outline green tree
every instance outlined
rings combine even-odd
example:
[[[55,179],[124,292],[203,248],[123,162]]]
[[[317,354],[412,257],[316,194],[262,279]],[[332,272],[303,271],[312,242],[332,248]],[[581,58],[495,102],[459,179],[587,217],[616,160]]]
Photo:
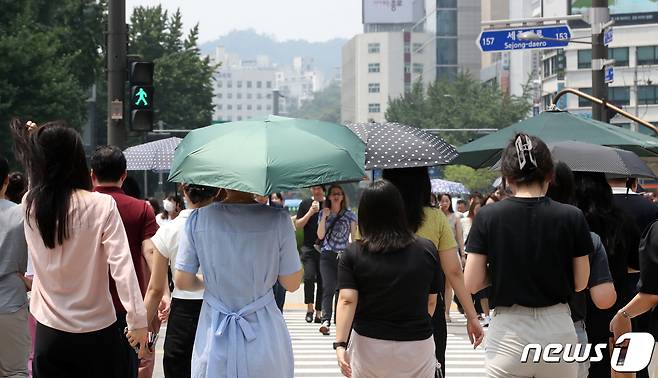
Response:
[[[431,84],[425,91],[420,81],[415,83],[411,91],[398,98],[389,100],[389,105],[385,119],[424,128],[439,129],[469,129],[482,128],[501,129],[519,121],[527,116],[531,108],[528,96],[511,96],[501,91],[497,85],[487,84],[473,78],[467,73],[461,73],[451,81],[441,80]],[[444,170],[444,177],[448,180],[460,182],[473,191],[489,191],[492,181],[499,174],[486,169],[476,170],[463,166],[447,166]],[[441,132],[441,137],[453,145],[459,145],[469,142],[474,136],[472,132]]]
[[[496,177],[498,177],[499,172],[492,171],[486,168],[476,170],[467,166],[457,165],[444,166],[443,175],[446,180],[462,183],[472,192],[477,191],[484,193],[490,192],[493,188],[491,186]]]
[[[319,120],[340,123],[341,93],[341,89],[339,83],[335,82],[331,82],[325,89],[316,93],[315,94],[313,99],[302,104],[300,108],[290,112],[289,116],[293,117]]]
[[[102,40],[102,4],[92,0],[66,0],[58,1],[34,0],[18,1],[0,0],[0,64],[0,151],[4,156],[12,157],[8,124],[11,117],[15,116],[40,122],[56,119],[64,119],[75,128],[80,128],[86,117],[85,101],[88,89],[94,81],[100,67],[100,44]]]
[[[154,83],[155,90],[154,101],[156,121],[163,121],[168,129],[191,129],[211,124],[213,109],[213,75],[216,68],[207,57],[202,57],[198,48],[198,25],[193,26],[185,38],[179,9],[171,16],[159,5],[154,7],[136,7],[132,13],[129,33],[131,54],[138,54],[144,59],[155,62]]]

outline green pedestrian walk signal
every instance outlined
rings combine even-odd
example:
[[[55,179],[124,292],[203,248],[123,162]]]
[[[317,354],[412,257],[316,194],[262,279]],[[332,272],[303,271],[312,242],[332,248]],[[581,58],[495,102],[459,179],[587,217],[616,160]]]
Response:
[[[152,131],[154,119],[153,114],[154,89],[153,86],[153,76],[154,64],[151,62],[132,62],[129,67],[130,91],[130,121],[131,129],[135,131]]]

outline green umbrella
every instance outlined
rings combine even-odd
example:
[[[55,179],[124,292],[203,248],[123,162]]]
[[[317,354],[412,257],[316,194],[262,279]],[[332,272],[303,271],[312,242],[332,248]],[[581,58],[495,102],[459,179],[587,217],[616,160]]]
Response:
[[[177,147],[169,176],[170,181],[219,187],[264,195],[275,192],[334,182],[356,181],[365,177],[365,143],[343,125],[319,121],[270,116],[262,119],[217,124],[191,131]]]
[[[500,159],[501,153],[516,133],[522,132],[538,137],[547,143],[552,143],[570,140],[613,147],[631,151],[642,157],[653,156],[658,156],[658,139],[595,120],[582,117],[563,111],[546,111],[536,116],[522,121],[457,148],[459,155],[449,164],[462,164],[475,168],[488,167],[492,166]]]

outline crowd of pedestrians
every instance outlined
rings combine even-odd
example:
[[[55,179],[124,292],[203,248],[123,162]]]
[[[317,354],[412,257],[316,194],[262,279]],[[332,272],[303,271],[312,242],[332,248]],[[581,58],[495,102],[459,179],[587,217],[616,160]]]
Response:
[[[554,161],[544,141],[521,133],[503,150],[501,164],[503,184],[487,197],[475,194],[454,204],[448,192],[433,196],[427,167],[388,169],[365,189],[353,210],[342,185],[313,186],[294,217],[289,215],[280,192],[268,196],[192,184],[181,184],[180,195],[167,196],[162,202],[140,199],[139,188],[128,179],[123,151],[111,146],[98,147],[87,160],[80,135],[61,121],[39,125],[13,120],[11,126],[17,160],[27,173],[11,173],[6,159],[0,156],[0,334],[0,377],[152,377],[155,360],[154,348],[162,322],[167,321],[163,362],[165,377],[294,377],[294,360],[290,336],[282,314],[286,293],[295,291],[304,283],[305,320],[333,339],[339,368],[346,377],[444,377],[447,331],[453,300],[466,318],[466,333],[474,348],[484,342],[488,377],[606,377],[614,374],[610,367],[612,345],[618,336],[632,330],[658,334],[658,315],[652,310],[658,303],[658,207],[638,192],[636,179],[607,178],[603,173],[572,172],[566,164]],[[575,363],[521,362],[524,347],[531,343],[610,344],[602,361]],[[639,376],[658,377],[657,358]],[[298,252],[295,229],[303,229],[303,239]]]

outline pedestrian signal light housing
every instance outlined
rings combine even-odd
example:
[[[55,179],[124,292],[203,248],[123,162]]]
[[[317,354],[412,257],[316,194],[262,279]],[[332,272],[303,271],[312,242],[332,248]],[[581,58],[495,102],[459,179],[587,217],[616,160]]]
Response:
[[[129,69],[130,93],[130,101],[129,105],[131,114],[130,121],[131,130],[147,132],[153,129],[154,116],[153,112],[154,106],[153,102],[154,96],[153,78],[154,66],[153,62],[147,62],[137,61],[130,64]]]

